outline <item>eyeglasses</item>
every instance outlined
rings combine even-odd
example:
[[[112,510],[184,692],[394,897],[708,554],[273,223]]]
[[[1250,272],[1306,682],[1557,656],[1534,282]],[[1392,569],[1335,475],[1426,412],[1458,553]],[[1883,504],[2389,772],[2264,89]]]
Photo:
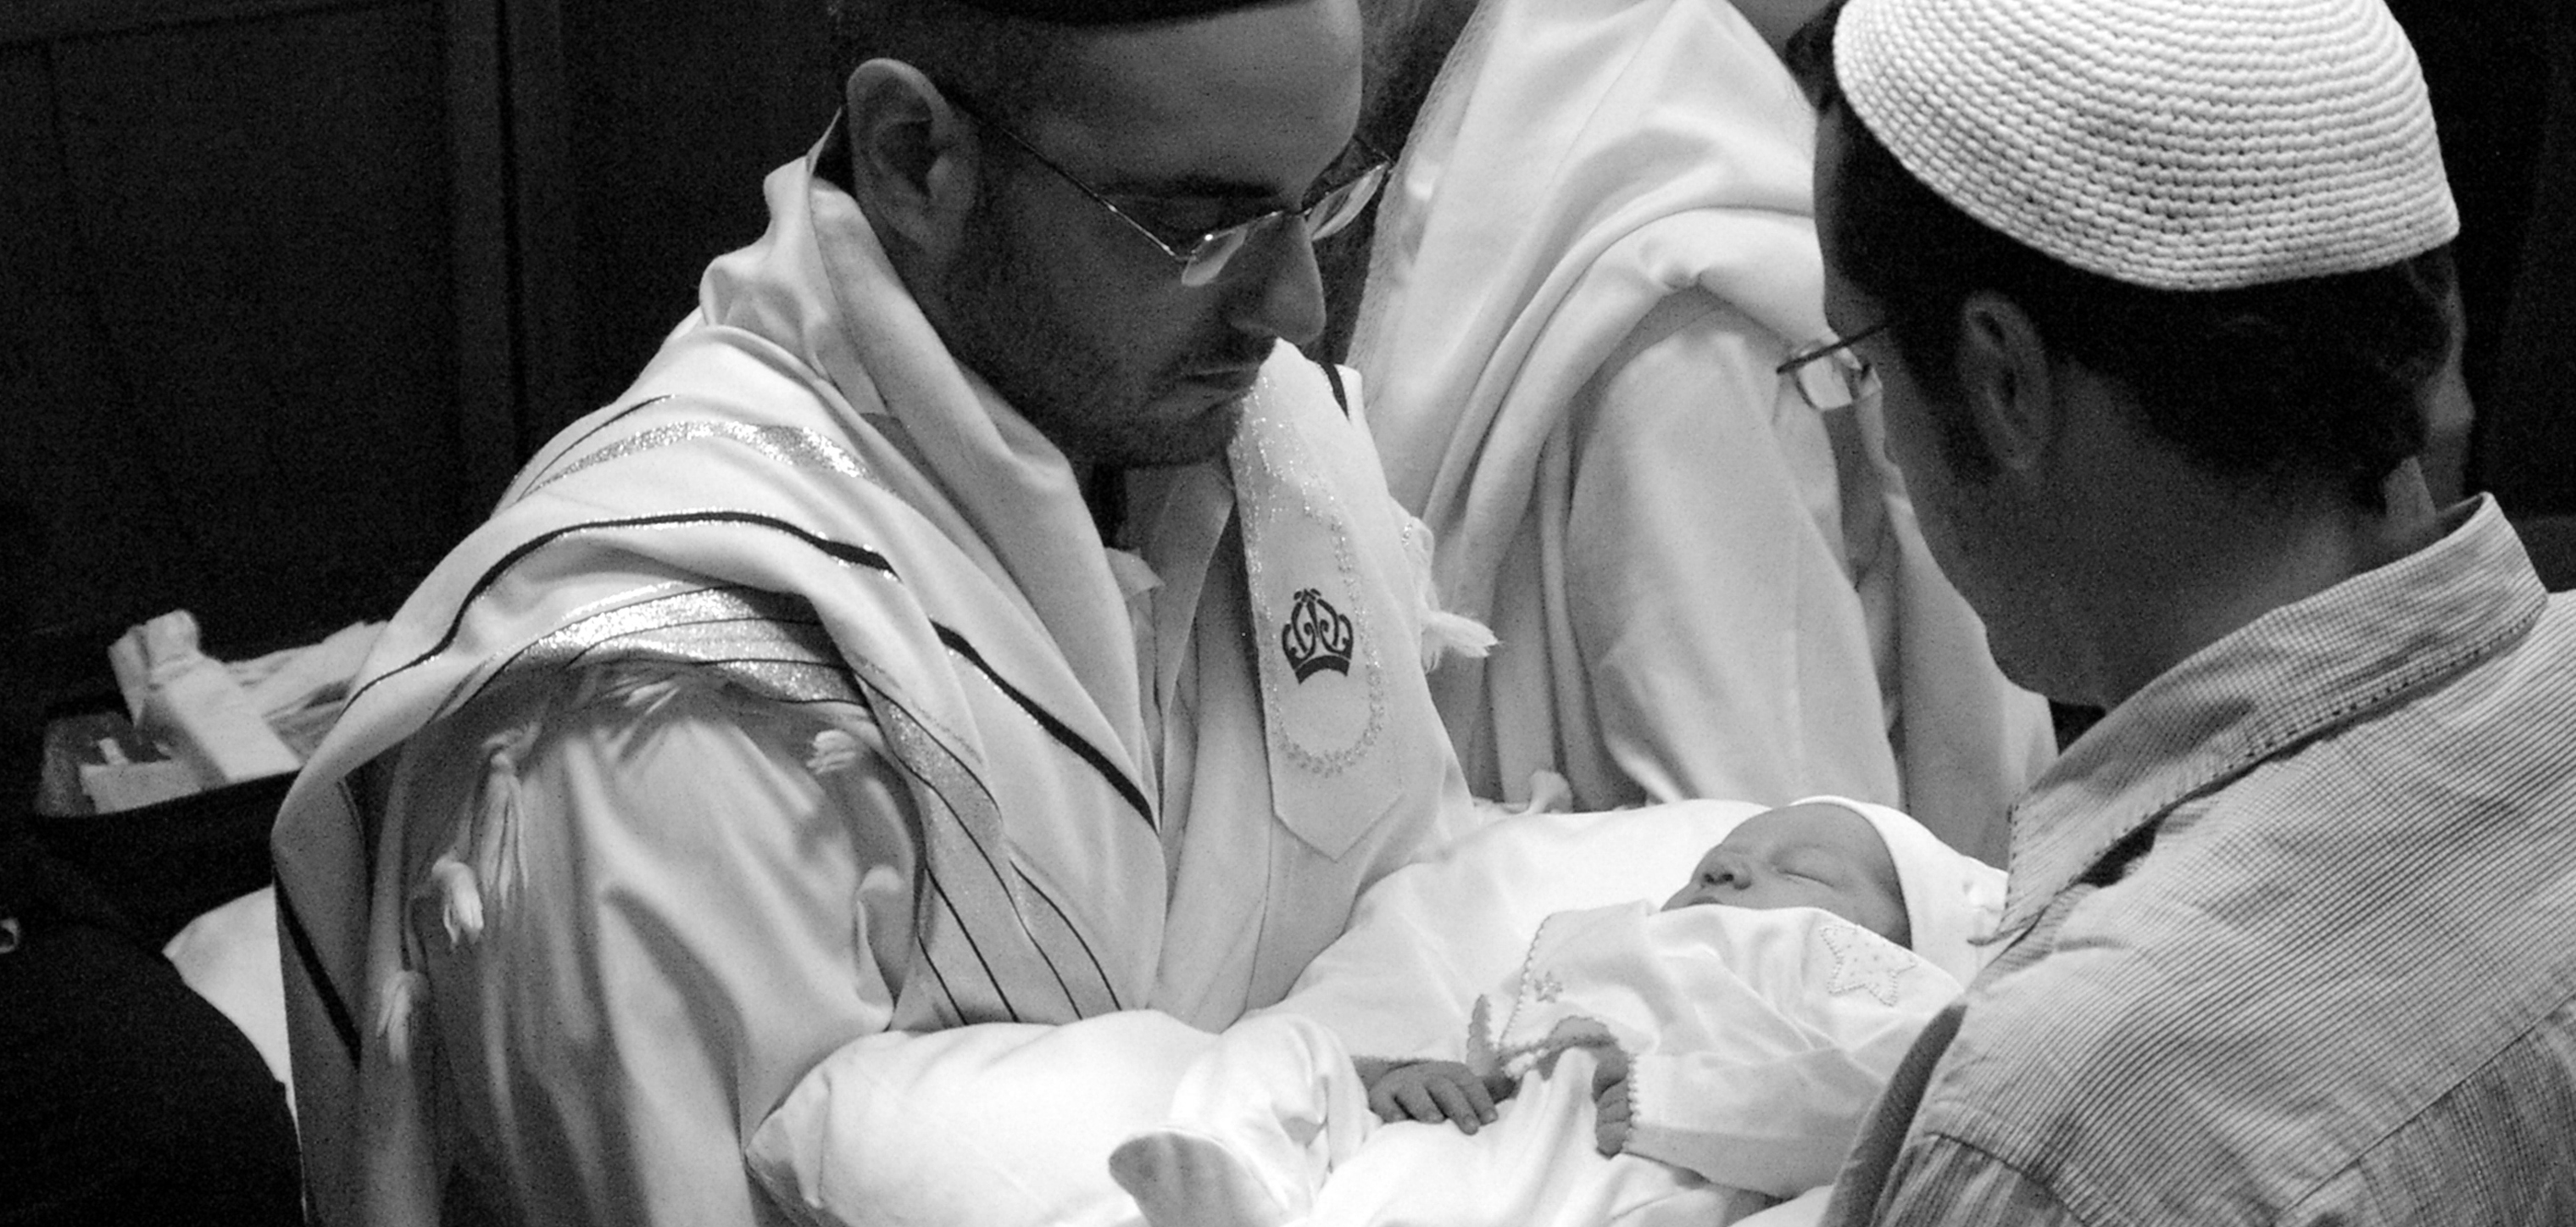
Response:
[[[1347,227],[1365,208],[1387,177],[1392,159],[1355,134],[1337,165],[1351,162],[1355,152],[1363,162],[1359,169],[1309,193],[1307,202],[1295,208],[1274,209],[1231,225],[1168,239],[1110,198],[1067,170],[960,92],[943,87],[941,92],[954,105],[1001,136],[1073,186],[1153,244],[1180,267],[1180,280],[1185,286],[1200,287],[1215,281],[1231,258],[1257,236],[1283,223],[1291,215],[1303,220],[1311,240],[1325,239]]]
[[[1844,408],[1878,394],[1881,385],[1873,365],[1851,348],[1856,344],[1885,330],[1890,322],[1884,321],[1837,340],[1820,340],[1795,348],[1775,370],[1776,374],[1788,376],[1810,408],[1822,411]]]

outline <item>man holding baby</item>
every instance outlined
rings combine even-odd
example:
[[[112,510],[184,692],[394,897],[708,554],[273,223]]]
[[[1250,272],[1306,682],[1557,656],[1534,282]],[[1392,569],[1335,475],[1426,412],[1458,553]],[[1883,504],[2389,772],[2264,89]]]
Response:
[[[768,235],[708,268],[693,311],[628,393],[540,448],[490,521],[445,561],[389,628],[332,737],[297,784],[275,836],[308,1188],[321,1221],[750,1224],[783,1214],[744,1170],[745,1139],[822,1057],[863,1037],[894,1044],[1148,1009],[1209,1030],[1273,1000],[1344,926],[1359,892],[1469,820],[1466,792],[1424,684],[1426,549],[1386,490],[1350,384],[1297,352],[1324,323],[1313,241],[1348,224],[1384,177],[1384,159],[1352,136],[1360,99],[1361,13],[1351,0],[854,0],[834,7],[844,87],[839,121],[767,182]]]

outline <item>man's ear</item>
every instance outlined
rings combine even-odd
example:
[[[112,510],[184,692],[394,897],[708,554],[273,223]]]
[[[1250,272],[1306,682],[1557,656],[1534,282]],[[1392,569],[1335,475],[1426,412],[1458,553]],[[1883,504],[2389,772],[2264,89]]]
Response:
[[[895,60],[871,59],[854,68],[845,84],[844,97],[854,196],[888,248],[910,248],[943,265],[960,243],[963,222],[977,194],[977,147],[966,118],[917,67]]]
[[[2005,471],[2026,471],[2048,451],[2064,424],[2054,385],[2051,357],[2037,328],[2017,303],[1999,294],[1982,290],[1967,296],[1960,309],[1957,367],[1968,413],[1994,461]]]

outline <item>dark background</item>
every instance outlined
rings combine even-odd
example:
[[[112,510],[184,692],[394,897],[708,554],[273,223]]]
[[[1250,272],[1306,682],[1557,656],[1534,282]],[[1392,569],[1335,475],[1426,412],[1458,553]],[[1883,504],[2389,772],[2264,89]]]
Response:
[[[196,612],[217,655],[243,655],[393,612],[413,583],[481,516],[521,458],[562,424],[617,394],[692,300],[700,267],[762,230],[761,175],[809,146],[836,105],[819,0],[12,0],[0,6],[0,401],[10,440],[0,458],[0,729],[26,729],[43,705],[104,676],[103,647],[128,625],[174,607]],[[2576,376],[2576,69],[2565,0],[2397,0],[2426,63],[2466,226],[2460,249],[2469,319],[2468,375],[2480,409],[2465,484],[2497,491],[2517,517],[2576,512],[2576,419],[2560,407]],[[1338,305],[1354,302],[1359,260],[1328,258]],[[1408,115],[1420,92],[1381,84],[1371,97]],[[1383,145],[1404,131],[1400,114],[1371,119]]]
[[[0,403],[11,444],[0,448],[0,514],[7,610],[23,628],[0,689],[0,722],[21,729],[44,705],[105,675],[104,647],[130,624],[175,607],[194,610],[219,656],[305,641],[353,620],[388,616],[427,569],[482,516],[522,457],[562,424],[616,395],[693,301],[698,271],[712,256],[757,238],[764,221],[759,179],[817,138],[836,103],[819,0],[12,0],[0,6]]]

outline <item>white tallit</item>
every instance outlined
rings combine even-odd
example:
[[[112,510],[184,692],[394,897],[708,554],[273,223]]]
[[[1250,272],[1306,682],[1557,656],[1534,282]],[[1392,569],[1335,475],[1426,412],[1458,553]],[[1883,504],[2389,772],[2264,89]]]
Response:
[[[1778,59],[1730,5],[1706,0],[1486,0],[1449,55],[1380,208],[1368,284],[1353,343],[1393,492],[1436,531],[1441,602],[1490,625],[1501,641],[1489,658],[1445,665],[1436,689],[1475,789],[1518,799],[1532,770],[1555,769],[1572,782],[1577,809],[1706,796],[1779,803],[1819,790],[1904,806],[1961,848],[1999,859],[2003,808],[2050,752],[2045,706],[2002,680],[1986,653],[1981,624],[1930,564],[1894,468],[1879,453],[1875,404],[1826,418],[1770,372],[1788,348],[1827,334],[1809,191],[1814,118]]]
[[[1141,670],[1128,601],[1064,457],[946,351],[889,267],[854,202],[796,163],[769,178],[770,233],[709,267],[699,304],[626,396],[566,430],[530,463],[495,512],[418,590],[381,638],[343,719],[290,794],[275,837],[297,1074],[317,1213],[331,1220],[435,1221],[438,1202],[430,1028],[411,1021],[423,1006],[421,900],[437,903],[451,942],[470,941],[496,910],[534,905],[519,894],[512,773],[525,746],[494,744],[480,802],[380,806],[362,769],[484,697],[574,686],[574,669],[621,661],[710,674],[750,701],[813,723],[817,759],[869,749],[900,765],[917,834],[916,931],[890,1025],[917,1030],[993,1020],[1053,1022],[1151,1004],[1208,1027],[1276,996],[1343,924],[1356,892],[1469,813],[1419,672],[1420,586],[1366,437],[1340,410],[1326,373],[1283,344],[1263,373],[1227,461],[1156,474],[1144,554],[1175,599],[1147,602],[1162,658]],[[1149,683],[1177,693],[1188,729],[1154,729],[1142,696]],[[1186,751],[1186,786],[1155,779],[1152,737]],[[721,1167],[740,1168],[730,1117],[704,1131]],[[1231,518],[1248,552],[1225,555]]]

